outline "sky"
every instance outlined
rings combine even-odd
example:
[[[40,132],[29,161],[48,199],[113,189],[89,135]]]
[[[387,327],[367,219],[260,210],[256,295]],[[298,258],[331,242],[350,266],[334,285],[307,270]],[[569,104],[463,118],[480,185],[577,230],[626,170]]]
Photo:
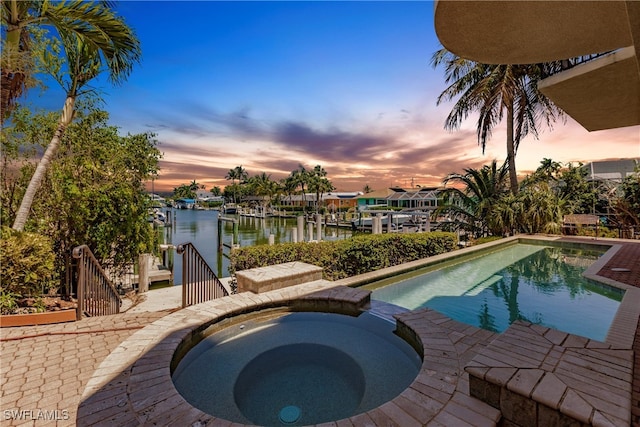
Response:
[[[496,159],[501,163],[506,158],[506,125],[496,126],[483,154],[475,130],[477,117],[469,116],[456,131],[443,130],[444,121],[453,104],[435,102],[445,86],[444,70],[431,67],[431,55],[441,47],[433,26],[433,3],[425,1],[311,1],[224,1],[119,1],[116,8],[141,40],[143,59],[124,84],[114,87],[101,80],[96,85],[112,123],[125,133],[153,132],[163,153],[159,175],[152,185],[156,192],[167,191],[195,180],[207,189],[231,183],[224,176],[239,164],[252,176],[266,171],[274,181],[285,177],[300,164],[310,169],[319,164],[324,168],[337,191],[360,191],[367,185],[376,191],[393,186],[440,186],[445,175],[479,167]],[[542,124],[539,140],[530,135],[521,142],[516,161],[518,173],[523,176],[537,168],[544,157],[561,163],[635,157],[640,157],[640,126],[589,133],[569,117],[554,124],[552,130]],[[52,109],[61,108],[64,95],[49,88],[39,101]]]

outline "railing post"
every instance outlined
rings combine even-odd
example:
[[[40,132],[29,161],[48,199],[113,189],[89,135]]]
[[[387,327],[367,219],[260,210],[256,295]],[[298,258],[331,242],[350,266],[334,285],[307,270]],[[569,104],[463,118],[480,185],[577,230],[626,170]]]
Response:
[[[77,259],[78,274],[77,293],[77,297],[76,320],[81,320],[84,309],[85,280],[85,264],[83,258],[83,247],[76,247],[73,251],[73,258]]]
[[[181,244],[176,247],[176,253],[183,256],[182,257],[182,308],[184,308],[188,305],[186,303],[187,295],[187,270],[189,267],[187,264],[187,255],[185,252],[185,244]]]

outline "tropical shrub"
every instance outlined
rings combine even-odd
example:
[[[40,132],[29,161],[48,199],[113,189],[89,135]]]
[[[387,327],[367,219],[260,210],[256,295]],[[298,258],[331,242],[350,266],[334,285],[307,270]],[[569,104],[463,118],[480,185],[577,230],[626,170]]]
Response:
[[[603,226],[599,226],[597,230],[597,237],[608,238],[618,238],[618,233],[615,229],[613,230]],[[584,236],[595,237],[596,233],[596,228],[592,226],[587,227],[585,226],[578,226],[576,229],[576,235],[580,236]]]
[[[473,243],[474,245],[478,245],[494,241],[499,240],[503,238],[502,236],[485,236],[487,237],[482,237],[478,239],[476,239]]]
[[[559,234],[562,226],[563,215],[567,213],[565,200],[554,192],[546,182],[535,182],[524,186],[517,195],[508,194],[504,196],[495,204],[491,221],[496,229],[501,229],[503,234],[512,234],[517,231],[530,234],[542,233]]]
[[[500,235],[503,231],[503,227],[493,221],[496,203],[508,193],[507,181],[508,171],[505,165],[499,166],[494,159],[490,165],[485,165],[480,169],[466,168],[464,174],[454,173],[448,175],[444,180],[444,184],[453,183],[454,187],[449,187],[443,191],[443,204],[436,210],[436,215],[445,215],[448,220],[445,224],[452,230],[463,230],[475,237],[480,237],[490,234]]]
[[[114,272],[125,269],[140,253],[151,252],[155,249],[157,239],[147,220],[150,201],[145,189],[145,182],[155,176],[160,156],[153,134],[140,134],[120,136],[118,128],[108,124],[108,114],[94,107],[90,99],[79,105],[74,121],[67,129],[57,154],[50,165],[31,208],[32,213],[24,229],[51,238],[56,256],[56,269],[59,278],[63,278],[69,255],[75,246],[86,244],[104,267]],[[3,159],[20,170],[21,174],[10,174],[0,167],[2,190],[2,220],[6,223],[12,222],[34,166],[16,150],[3,153]],[[11,126],[3,130],[2,147],[38,146],[47,142],[41,131],[55,127],[56,115],[34,114],[26,110],[19,112]]]
[[[237,249],[231,253],[229,270],[231,274],[246,269],[295,261],[304,262],[323,267],[325,279],[335,280],[447,252],[455,249],[457,241],[456,234],[441,232],[406,234],[399,233],[356,236],[350,239],[334,241],[289,243],[253,246]]]
[[[3,315],[14,314],[18,307],[17,300],[20,296],[16,294],[9,292],[0,291],[0,314]]]
[[[53,283],[55,257],[51,240],[44,236],[38,234],[26,232],[19,232],[3,226],[1,231],[2,237],[0,244],[0,253],[2,253],[2,261],[0,265],[0,275],[2,279],[0,287],[3,298],[3,304],[10,299],[11,295],[30,296],[38,296],[49,290]]]
[[[640,227],[640,167],[637,167],[635,173],[625,178],[620,187],[620,194],[613,203],[614,210],[620,222],[628,226]]]

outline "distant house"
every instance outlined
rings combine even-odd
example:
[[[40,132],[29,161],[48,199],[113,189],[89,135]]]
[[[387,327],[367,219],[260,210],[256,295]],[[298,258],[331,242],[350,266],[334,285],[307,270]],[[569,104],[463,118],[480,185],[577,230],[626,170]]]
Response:
[[[198,201],[211,202],[223,202],[225,199],[221,196],[215,196],[212,192],[204,190],[197,190],[196,193],[196,200]]]
[[[612,181],[616,183],[621,183],[626,177],[634,174],[636,168],[640,162],[640,159],[629,158],[629,159],[594,161],[583,166],[588,172],[588,179],[591,180]]]
[[[360,192],[329,192],[320,195],[320,205],[326,207],[331,210],[338,210],[341,208],[347,208],[356,207],[358,202],[357,197],[363,193]],[[316,203],[316,193],[305,193],[304,196],[300,194],[286,196],[281,198],[281,204],[284,206],[296,206],[300,207],[304,206],[309,207],[315,207]]]
[[[316,196],[315,194],[305,193],[304,195],[300,194],[289,195],[282,197],[280,201],[281,205],[286,206],[292,206],[301,207],[305,206],[307,207],[311,207],[315,206],[315,202]]]
[[[387,198],[394,193],[394,189],[388,188],[383,190],[379,190],[363,194],[357,197],[357,204],[359,210],[365,209],[369,207],[380,206],[387,206]]]
[[[387,189],[364,194],[358,197],[358,206],[359,210],[364,210],[368,208],[381,207],[409,209],[428,209],[437,207],[438,203],[439,188],[435,187],[412,188],[408,189],[397,187],[392,187]]]
[[[440,190],[436,187],[422,187],[424,188],[406,190],[396,191],[386,199],[389,207],[408,209],[425,209],[437,207],[437,198]]]
[[[363,193],[359,192],[330,192],[322,195],[322,203],[331,211],[338,211],[357,207],[358,201],[358,197]]]

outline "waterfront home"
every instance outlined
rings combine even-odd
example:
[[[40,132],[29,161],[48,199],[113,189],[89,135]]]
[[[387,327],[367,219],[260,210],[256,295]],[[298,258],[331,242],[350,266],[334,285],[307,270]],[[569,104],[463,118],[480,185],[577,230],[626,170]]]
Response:
[[[347,208],[355,208],[357,205],[357,198],[363,193],[359,192],[328,192],[320,195],[320,205],[326,207],[331,211]],[[282,206],[293,206],[300,207],[315,208],[316,204],[316,193],[305,193],[304,195],[300,194],[290,195],[281,198],[280,202]]]
[[[421,187],[408,189],[397,187],[392,187],[384,190],[363,194],[357,198],[358,206],[358,210],[364,210],[369,208],[378,207],[409,209],[435,209],[438,205],[438,196],[441,190],[436,187]]]

